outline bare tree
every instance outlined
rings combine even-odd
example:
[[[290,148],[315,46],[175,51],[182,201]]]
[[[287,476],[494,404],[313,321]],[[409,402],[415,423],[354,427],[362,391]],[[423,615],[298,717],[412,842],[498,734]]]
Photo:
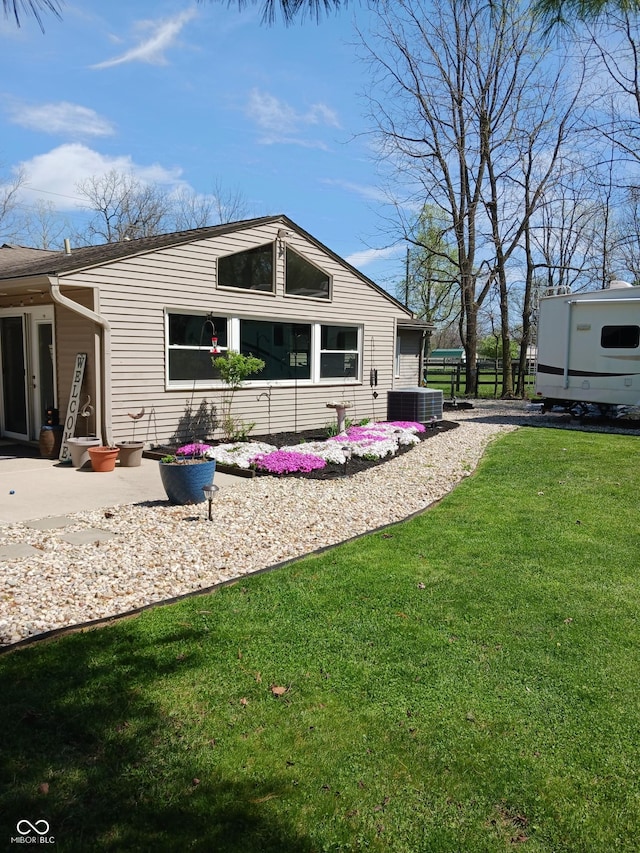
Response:
[[[597,125],[603,136],[619,149],[625,158],[636,163],[640,162],[640,23],[637,16],[626,12],[610,12],[599,25],[591,29],[591,43],[600,61],[600,66],[605,70],[611,85],[606,93],[608,120]]]
[[[186,230],[235,221],[244,218],[247,214],[247,204],[243,193],[238,189],[226,189],[220,181],[216,181],[210,194],[200,194],[190,188],[183,187],[170,196],[171,209],[170,218],[176,230]]]
[[[24,171],[20,170],[15,175],[0,183],[0,243],[15,240],[19,234],[22,226],[18,203],[19,192],[26,180]]]
[[[543,205],[546,190],[559,178],[562,149],[576,128],[577,120],[576,102],[580,91],[580,69],[574,69],[570,98],[566,99],[564,93],[567,84],[561,65],[551,72],[534,74],[532,40],[535,34],[528,17],[505,28],[509,35],[506,46],[512,61],[501,62],[501,90],[509,94],[503,105],[498,125],[494,124],[487,161],[486,211],[491,227],[491,239],[495,252],[492,264],[492,275],[497,283],[500,308],[502,353],[510,353],[511,326],[508,266],[521,252],[524,240],[526,254],[528,226],[534,214]],[[530,336],[530,280],[527,276],[524,288],[520,332],[521,367],[525,362]],[[513,394],[511,365],[509,358],[503,358],[502,396]],[[517,23],[521,23],[520,34],[516,33]]]
[[[446,326],[458,321],[457,313],[460,304],[456,276],[457,268],[451,264],[450,258],[455,255],[455,248],[444,241],[447,230],[446,223],[441,221],[437,211],[433,208],[425,207],[415,224],[412,234],[408,235],[412,246],[407,248],[407,259],[404,279],[396,284],[396,295],[399,300],[404,302],[417,316],[439,326]]]
[[[546,188],[540,205],[528,228],[529,247],[526,252],[534,278],[544,290],[557,293],[578,291],[594,285],[594,276],[599,276],[599,252],[597,235],[601,230],[604,217],[603,201],[595,197],[591,170],[587,170],[582,164],[562,163],[559,168],[555,181]]]
[[[158,185],[143,183],[132,175],[112,170],[103,175],[91,177],[77,184],[76,190],[86,201],[86,208],[92,215],[81,236],[89,243],[100,242],[114,242],[159,234],[166,230],[167,221],[171,208],[168,193]]]
[[[615,225],[616,239],[611,253],[617,268],[621,271],[622,275],[636,285],[640,284],[640,187],[630,186],[627,191],[625,202],[617,210]]]
[[[403,235],[410,234],[411,210],[429,203],[445,213],[454,250],[447,260],[456,267],[460,298],[460,336],[465,348],[467,388],[475,390],[479,309],[496,281],[500,295],[503,352],[509,352],[508,263],[521,249],[525,228],[552,176],[570,120],[571,103],[558,113],[558,97],[561,90],[559,70],[550,81],[542,78],[541,61],[545,49],[537,38],[534,20],[510,1],[486,2],[471,0],[400,0],[377,4],[379,27],[374,37],[361,38],[372,68],[371,114],[380,144],[381,155],[392,166],[396,193],[396,210]],[[505,372],[504,391],[511,394],[511,374]]]
[[[67,221],[60,215],[51,201],[45,201],[40,199],[25,217],[22,232],[26,243],[30,246],[45,249],[54,249],[63,248],[64,238],[70,234],[72,229]]]

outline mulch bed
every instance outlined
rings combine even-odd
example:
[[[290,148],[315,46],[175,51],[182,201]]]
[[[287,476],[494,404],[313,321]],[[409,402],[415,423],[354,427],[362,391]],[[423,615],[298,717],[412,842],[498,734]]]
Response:
[[[345,473],[345,466],[329,462],[324,468],[307,472],[296,472],[284,474],[272,474],[268,472],[256,472],[256,476],[270,476],[324,480],[340,478],[358,473],[383,464],[391,459],[411,450],[413,446],[404,446],[399,449],[395,456],[388,456],[380,459],[370,460],[354,457],[348,461]],[[295,433],[291,432],[269,435],[251,436],[251,441],[262,441],[280,448],[300,443],[304,441],[325,440],[327,436],[312,430]],[[439,421],[432,426],[427,426],[425,432],[419,434],[420,439],[424,441],[438,434],[457,427],[457,422]],[[232,473],[231,469],[225,469]]]
[[[396,455],[374,460],[368,460],[355,457],[348,461],[346,466],[328,462],[323,469],[306,472],[297,472],[281,474],[243,469],[219,463],[215,467],[220,472],[245,477],[264,476],[327,480],[349,476],[383,464],[391,459],[411,450],[413,446],[404,446],[399,448]],[[296,432],[282,432],[271,434],[250,435],[248,441],[263,442],[273,445],[279,449],[306,441],[326,440],[326,434],[317,430],[308,430]],[[422,441],[459,426],[457,422],[441,420],[430,426],[426,426],[425,432],[417,435]],[[168,454],[175,452],[175,448],[164,447],[145,452],[145,457],[159,459]],[[222,439],[205,441],[213,446],[225,443]]]

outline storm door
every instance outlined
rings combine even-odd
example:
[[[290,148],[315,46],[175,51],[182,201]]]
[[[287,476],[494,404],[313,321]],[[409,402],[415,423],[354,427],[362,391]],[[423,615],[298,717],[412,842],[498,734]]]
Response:
[[[53,310],[49,305],[38,308],[23,309],[21,313],[5,312],[0,318],[0,433],[8,437],[22,440],[37,439],[41,426],[46,422],[46,410],[56,406],[55,362],[53,324]]]
[[[24,439],[28,439],[27,375],[26,368],[25,321],[24,315],[0,317],[0,349],[2,392],[2,433],[10,437]]]

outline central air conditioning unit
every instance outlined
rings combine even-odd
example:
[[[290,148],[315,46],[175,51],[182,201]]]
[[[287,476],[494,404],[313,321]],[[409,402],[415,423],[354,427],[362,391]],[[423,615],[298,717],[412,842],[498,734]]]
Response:
[[[387,421],[412,421],[420,423],[429,423],[433,418],[442,419],[443,415],[443,391],[416,386],[392,390],[387,392]]]

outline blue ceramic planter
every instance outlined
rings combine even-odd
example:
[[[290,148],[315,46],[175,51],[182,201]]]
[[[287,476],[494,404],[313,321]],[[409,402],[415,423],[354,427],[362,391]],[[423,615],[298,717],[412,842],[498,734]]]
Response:
[[[161,480],[169,501],[175,504],[185,505],[204,502],[205,497],[201,487],[213,483],[216,464],[215,459],[196,462],[179,463],[173,464],[159,461]]]

